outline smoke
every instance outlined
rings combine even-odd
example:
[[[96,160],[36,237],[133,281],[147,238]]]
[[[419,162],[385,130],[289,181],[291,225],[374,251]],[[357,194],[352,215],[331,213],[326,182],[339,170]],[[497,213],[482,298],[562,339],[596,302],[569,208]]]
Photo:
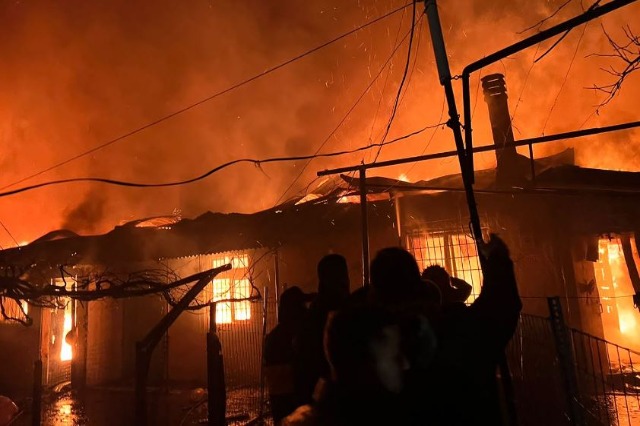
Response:
[[[77,232],[88,233],[96,232],[105,215],[106,198],[101,192],[93,191],[87,195],[85,199],[76,206],[66,211],[61,228]]]
[[[2,187],[162,117],[303,52],[405,3],[401,0],[344,2],[339,0],[211,1],[177,2],[166,0],[92,2],[0,1],[0,164],[3,170]],[[409,8],[398,14],[250,84],[128,138],[34,178],[29,183],[67,177],[96,176],[144,182],[157,182],[188,178],[230,160],[313,153],[338,124],[388,58],[397,40],[409,31]],[[104,232],[122,220],[168,214],[178,207],[188,218],[208,210],[249,212],[273,206],[305,163],[265,165],[261,171],[250,165],[237,166],[191,186],[161,189],[130,189],[81,184],[45,189],[0,199],[0,218],[19,240],[31,240],[62,225],[84,232]],[[598,95],[584,88],[607,81],[609,76],[598,68],[608,65],[607,59],[587,55],[609,49],[599,24],[594,22],[584,32],[578,27],[529,73],[535,47],[482,71],[506,73],[511,111],[515,111],[516,138],[605,124],[633,118],[639,85],[638,76],[631,76],[619,97],[595,116]],[[453,74],[459,73],[465,65],[524,37],[516,33],[552,13],[562,1],[526,1],[440,0],[440,10]],[[379,139],[389,117],[406,58],[406,43],[348,118],[323,148],[323,152],[357,147]],[[415,45],[419,49],[389,139],[440,121],[443,101],[426,24],[423,20]],[[630,159],[612,154],[620,144],[634,141],[630,132],[619,139],[609,136],[575,144],[580,164],[633,169],[635,164],[619,164]],[[449,129],[437,129],[428,147],[430,133],[384,148],[379,160],[454,148]],[[307,187],[318,169],[373,159],[373,154],[314,160],[288,196]],[[456,159],[415,165],[407,175],[412,181],[458,171]],[[475,143],[491,143],[488,116],[480,90],[478,101],[473,93]],[[601,20],[613,37],[620,36],[621,25],[640,12],[640,6],[632,5]],[[581,3],[575,0],[550,21],[549,25],[581,12]],[[394,177],[410,169],[406,166],[378,171]],[[477,165],[490,167],[496,159],[489,155],[478,157]],[[561,148],[535,148],[538,156]],[[477,87],[478,75],[472,76],[472,92]],[[551,45],[552,41],[540,45],[539,54]],[[69,214],[77,210],[95,214]],[[0,235],[2,245],[10,240]],[[99,204],[103,210],[91,212]]]

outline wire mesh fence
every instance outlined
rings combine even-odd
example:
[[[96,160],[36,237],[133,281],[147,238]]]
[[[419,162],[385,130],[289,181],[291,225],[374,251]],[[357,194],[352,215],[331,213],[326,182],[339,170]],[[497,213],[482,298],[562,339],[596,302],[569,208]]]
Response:
[[[251,320],[238,324],[220,324],[217,331],[222,347],[227,395],[227,417],[241,421],[267,417],[268,409],[266,402],[267,397],[263,380],[262,355],[264,336],[276,325],[276,302],[274,297],[268,295],[266,299],[251,302]]]
[[[573,345],[579,390],[578,400],[583,411],[588,424],[623,425],[640,425],[640,357],[640,353],[571,328],[570,332]]]
[[[583,332],[561,325],[567,336],[567,354],[562,354],[564,345],[558,337],[552,319],[529,315],[522,315],[516,333],[507,350],[507,355],[513,379],[519,423],[523,425],[606,425],[625,426],[640,425],[640,353]],[[563,364],[563,360],[569,360],[569,364]]]
[[[507,356],[513,380],[514,390],[516,394],[516,406],[519,420],[522,425],[561,425],[570,424],[562,380],[562,375],[556,350],[551,325],[547,318],[528,315],[522,315],[515,335],[507,349]]]

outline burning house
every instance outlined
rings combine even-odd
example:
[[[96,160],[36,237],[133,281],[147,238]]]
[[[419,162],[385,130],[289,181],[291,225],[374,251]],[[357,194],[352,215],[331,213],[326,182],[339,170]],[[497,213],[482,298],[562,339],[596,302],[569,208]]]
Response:
[[[73,278],[108,273],[126,277],[144,270],[166,276],[166,282],[230,263],[233,269],[217,276],[196,300],[201,304],[217,301],[214,316],[224,349],[227,385],[258,384],[261,360],[260,355],[264,320],[270,328],[275,324],[275,300],[279,292],[288,285],[297,285],[310,293],[316,290],[315,266],[318,259],[332,251],[347,255],[355,289],[361,272],[360,249],[359,205],[339,201],[342,191],[329,182],[315,192],[329,192],[323,196],[295,200],[272,209],[251,215],[207,213],[192,220],[171,217],[142,220],[126,223],[103,235],[81,236],[65,231],[52,232],[26,246],[4,251],[1,256],[5,274],[10,275],[19,269],[40,285],[62,282],[62,270],[69,286],[73,286]],[[93,386],[132,382],[135,368],[135,346],[170,308],[166,300],[157,295],[136,298],[104,299],[85,303],[73,301],[58,309],[26,307],[33,326],[26,328],[11,322],[0,323],[0,338],[4,344],[22,348],[14,353],[4,352],[5,365],[15,366],[0,372],[0,390],[11,390],[20,382],[25,391],[30,387],[33,361],[43,357],[45,383],[52,384],[72,378],[80,383]],[[185,313],[172,326],[153,356],[149,378],[149,385],[167,384],[197,386],[206,383],[206,334],[209,329],[209,307]],[[399,244],[392,204],[388,199],[370,203],[372,242],[377,247]],[[17,308],[9,316],[21,317],[25,314]],[[71,346],[66,342],[72,329],[74,338]],[[5,306],[11,306],[13,300],[5,299]]]
[[[344,176],[324,183],[309,195],[256,214],[206,213],[194,219],[158,218],[126,223],[103,235],[80,236],[67,231],[52,232],[26,246],[0,251],[0,264],[6,277],[20,270],[24,277],[42,285],[54,282],[72,288],[73,278],[105,270],[122,275],[150,269],[166,275],[166,282],[228,263],[233,269],[217,276],[198,299],[201,305],[216,301],[215,307],[185,313],[173,324],[154,353],[149,383],[197,386],[206,382],[206,338],[210,318],[215,318],[224,351],[227,386],[256,385],[260,379],[262,336],[275,322],[275,302],[280,291],[288,285],[297,285],[309,292],[316,291],[315,265],[323,255],[333,252],[344,254],[348,260],[354,289],[361,284],[361,212],[356,181]],[[484,95],[489,106],[498,167],[475,172],[475,188],[485,234],[498,233],[511,248],[526,314],[548,315],[547,297],[560,296],[569,326],[640,350],[640,316],[633,305],[640,291],[638,246],[640,242],[640,174],[576,167],[571,148],[549,157],[535,159],[522,156],[509,144],[513,139],[503,76],[494,75],[483,78]],[[13,388],[17,382],[29,388],[33,360],[43,358],[45,383],[71,378],[89,386],[131,382],[134,374],[135,345],[171,307],[158,295],[135,298],[106,299],[82,303],[74,300],[57,309],[13,305],[10,299],[4,305],[18,317],[27,313],[35,322],[28,328],[5,322],[0,325],[0,342],[16,351],[2,351],[4,369],[0,373],[0,391]],[[470,233],[468,212],[460,174],[413,183],[378,177],[366,179],[369,240],[372,252],[386,246],[401,244],[414,254],[421,267],[437,263],[474,286],[470,301],[479,294],[482,278],[478,255]]]

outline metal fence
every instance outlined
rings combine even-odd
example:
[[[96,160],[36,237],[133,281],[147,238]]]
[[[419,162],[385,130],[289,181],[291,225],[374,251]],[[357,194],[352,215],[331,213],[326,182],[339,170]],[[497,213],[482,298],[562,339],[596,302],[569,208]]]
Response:
[[[522,315],[515,335],[507,350],[507,355],[513,379],[519,424],[524,425],[640,425],[640,353],[566,326],[557,308],[560,302],[553,298],[550,302],[550,318]]]
[[[585,423],[589,424],[620,425],[640,425],[640,367],[640,353],[574,329],[569,329],[573,345],[578,386],[579,390],[578,399],[585,417]]]

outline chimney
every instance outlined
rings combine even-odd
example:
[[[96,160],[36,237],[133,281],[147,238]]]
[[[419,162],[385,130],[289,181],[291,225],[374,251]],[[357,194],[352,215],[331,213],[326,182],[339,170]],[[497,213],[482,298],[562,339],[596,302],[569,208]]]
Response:
[[[519,156],[516,151],[515,147],[504,147],[505,144],[513,143],[514,139],[507,99],[506,86],[503,74],[492,74],[481,78],[483,90],[485,100],[488,106],[494,143],[497,148],[495,152],[497,160],[496,183],[500,185],[510,185],[521,183],[525,178],[525,173],[519,166]]]

